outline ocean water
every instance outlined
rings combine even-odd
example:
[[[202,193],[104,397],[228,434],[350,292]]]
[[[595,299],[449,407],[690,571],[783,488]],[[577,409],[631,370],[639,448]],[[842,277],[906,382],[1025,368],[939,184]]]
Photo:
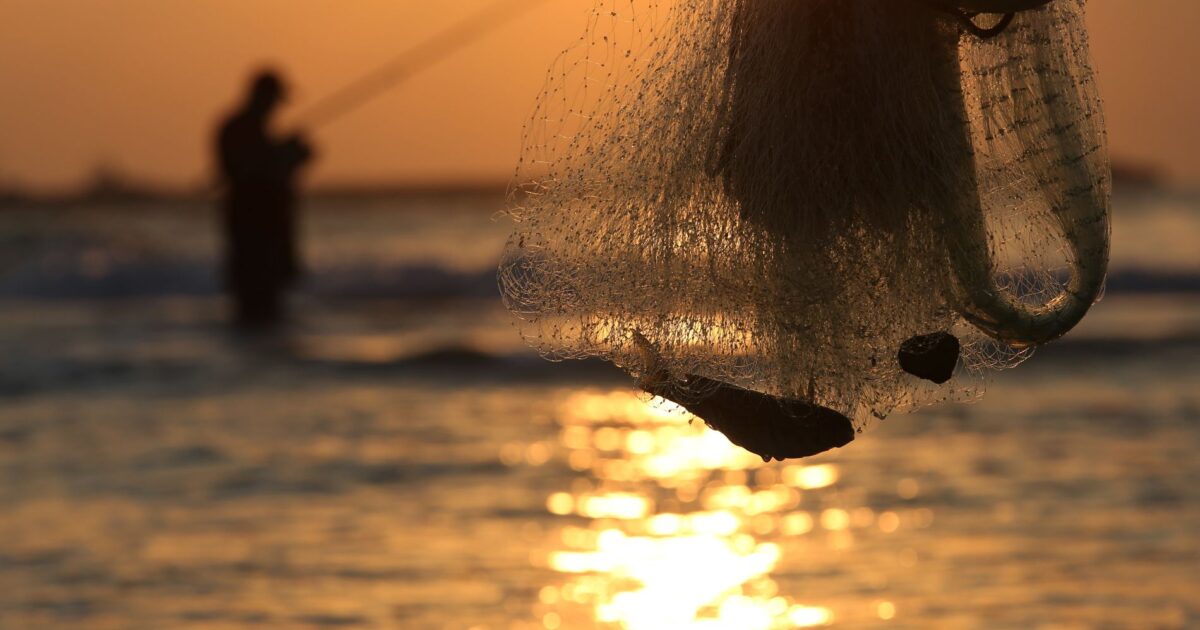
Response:
[[[1200,195],[1144,192],[1118,198],[1110,292],[1078,330],[990,383],[986,396],[974,404],[941,406],[879,422],[848,447],[804,461],[764,464],[667,404],[636,393],[619,373],[599,363],[546,363],[525,350],[496,299],[492,269],[509,227],[491,218],[501,202],[490,198],[383,199],[312,203],[304,221],[309,278],[294,302],[295,321],[283,334],[249,339],[227,331],[217,283],[215,220],[202,204],[101,204],[6,207],[0,214],[0,628],[292,628],[742,630],[797,628],[1200,628],[1200,219]]]

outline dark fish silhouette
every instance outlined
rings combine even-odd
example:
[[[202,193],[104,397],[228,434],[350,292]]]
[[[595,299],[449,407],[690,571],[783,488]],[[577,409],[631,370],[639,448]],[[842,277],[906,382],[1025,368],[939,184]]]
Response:
[[[687,375],[681,381],[672,379],[661,369],[657,351],[640,333],[635,333],[634,339],[649,367],[648,377],[641,382],[645,391],[677,403],[704,421],[709,427],[722,433],[734,444],[760,456],[766,461],[806,457],[849,444],[855,437],[855,429],[849,418],[836,411],[801,400],[776,397],[697,375]],[[699,396],[682,396],[679,392],[705,392]]]

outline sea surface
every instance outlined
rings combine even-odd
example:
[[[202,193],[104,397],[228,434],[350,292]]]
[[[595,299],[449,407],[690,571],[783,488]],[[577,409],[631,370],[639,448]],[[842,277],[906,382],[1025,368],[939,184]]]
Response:
[[[1117,197],[1112,274],[1107,295],[1080,328],[1016,369],[997,374],[978,403],[937,406],[877,423],[846,448],[803,461],[765,464],[678,410],[633,391],[627,378],[601,363],[543,361],[526,350],[495,295],[494,266],[508,231],[498,198],[464,195],[313,200],[304,216],[307,279],[294,299],[292,325],[277,335],[247,337],[227,330],[219,286],[216,221],[206,203],[98,202],[6,205],[0,216],[0,629],[174,629],[289,628],[743,630],[806,628],[1200,629],[1200,193],[1140,191]]]

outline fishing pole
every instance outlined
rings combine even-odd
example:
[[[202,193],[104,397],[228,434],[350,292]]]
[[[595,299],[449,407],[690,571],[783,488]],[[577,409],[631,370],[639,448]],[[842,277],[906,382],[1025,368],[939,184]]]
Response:
[[[454,24],[445,30],[403,52],[388,62],[311,105],[298,116],[299,123],[309,128],[319,128],[332,122],[365,104],[424,69],[435,64],[508,22],[542,4],[547,0],[496,0],[481,10]]]

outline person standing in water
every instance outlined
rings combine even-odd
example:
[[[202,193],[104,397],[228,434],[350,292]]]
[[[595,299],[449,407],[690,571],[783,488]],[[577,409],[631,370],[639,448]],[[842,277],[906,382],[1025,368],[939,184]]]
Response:
[[[222,224],[225,240],[224,276],[226,289],[233,300],[234,318],[239,325],[256,328],[271,327],[280,323],[284,316],[284,294],[301,272],[296,242],[297,181],[301,168],[311,160],[313,152],[301,135],[275,136],[270,129],[273,115],[286,99],[286,86],[278,74],[268,70],[253,76],[245,101],[219,127],[217,137],[217,159],[224,190],[222,206]]]

